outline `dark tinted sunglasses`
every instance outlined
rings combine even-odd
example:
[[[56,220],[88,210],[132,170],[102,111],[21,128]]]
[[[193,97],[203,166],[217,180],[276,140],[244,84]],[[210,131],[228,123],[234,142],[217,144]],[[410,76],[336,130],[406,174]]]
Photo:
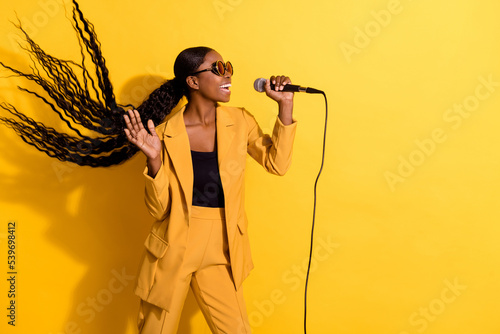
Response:
[[[221,60],[214,62],[210,68],[191,73],[191,75],[193,75],[208,71],[211,71],[215,74],[219,76],[223,76],[227,73],[231,74],[229,75],[233,75],[233,67],[232,65],[228,60],[225,65]]]

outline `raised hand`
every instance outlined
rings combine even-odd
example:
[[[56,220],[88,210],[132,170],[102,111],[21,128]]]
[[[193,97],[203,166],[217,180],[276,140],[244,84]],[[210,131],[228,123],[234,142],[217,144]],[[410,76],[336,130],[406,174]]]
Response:
[[[149,160],[155,160],[159,159],[162,147],[161,142],[155,130],[154,124],[152,120],[148,120],[148,126],[149,132],[144,128],[139,114],[137,110],[129,110],[128,115],[124,115],[125,122],[127,128],[124,130],[128,140],[143,152]]]
[[[294,92],[282,92],[283,88],[286,84],[291,84],[291,79],[286,76],[271,76],[270,80],[266,80],[265,90],[267,96],[279,103],[287,101],[293,101]],[[274,84],[274,91],[270,85],[271,83]]]
[[[291,84],[290,78],[286,76],[273,76],[268,80],[266,80],[265,89],[266,95],[277,102],[279,106],[279,117],[284,125],[289,125],[293,123],[293,102],[294,92],[283,92],[283,87],[287,84]],[[271,83],[275,85],[273,90],[270,85]]]

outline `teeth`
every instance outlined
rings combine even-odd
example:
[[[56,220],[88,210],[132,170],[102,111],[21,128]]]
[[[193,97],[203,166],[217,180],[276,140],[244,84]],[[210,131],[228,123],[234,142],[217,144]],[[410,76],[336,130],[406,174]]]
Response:
[[[231,87],[231,84],[225,84],[220,86],[222,88],[227,88]]]

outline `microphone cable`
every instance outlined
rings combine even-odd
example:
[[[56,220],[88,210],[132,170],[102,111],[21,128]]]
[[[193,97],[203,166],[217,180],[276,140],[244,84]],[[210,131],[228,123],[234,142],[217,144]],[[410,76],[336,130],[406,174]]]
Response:
[[[326,137],[327,130],[328,110],[328,106],[326,94],[322,91],[318,92],[323,95],[325,100],[325,108],[326,110],[325,115],[325,119],[323,141],[322,158],[321,162],[321,166],[315,181],[314,190],[314,199],[313,212],[311,232],[310,251],[309,255],[309,259],[306,277],[304,299],[304,334],[307,334],[307,297],[308,285],[312,256],[314,237],[314,232],[316,212],[317,194],[317,187],[318,181],[323,169],[325,157]]]

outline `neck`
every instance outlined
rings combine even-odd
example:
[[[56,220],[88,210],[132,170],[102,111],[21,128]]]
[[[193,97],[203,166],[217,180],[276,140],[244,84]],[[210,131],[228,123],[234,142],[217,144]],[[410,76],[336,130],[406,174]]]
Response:
[[[216,110],[217,104],[213,102],[201,101],[197,99],[191,99],[188,103],[184,112],[184,119],[186,123],[191,125],[198,124],[206,125],[214,122],[216,117]]]

